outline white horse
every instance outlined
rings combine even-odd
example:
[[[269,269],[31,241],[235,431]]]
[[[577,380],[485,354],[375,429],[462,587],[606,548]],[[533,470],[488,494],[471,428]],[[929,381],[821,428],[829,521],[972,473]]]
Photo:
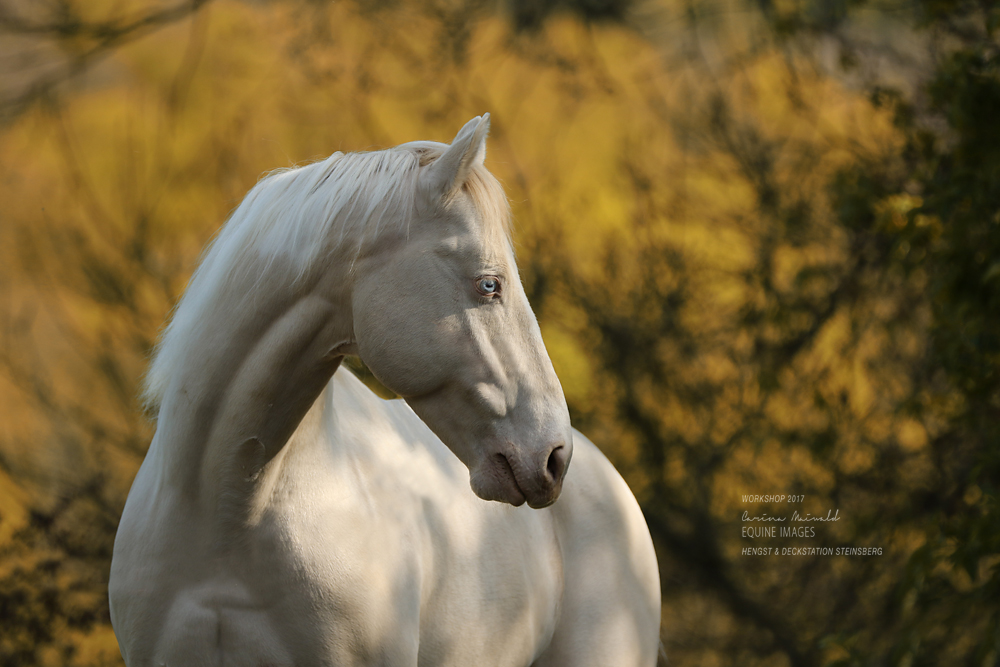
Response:
[[[130,667],[268,666],[651,666],[657,659],[660,600],[657,564],[647,527],[629,488],[595,446],[571,428],[565,401],[519,279],[508,232],[509,210],[503,190],[483,165],[489,117],[468,122],[450,145],[420,141],[377,152],[341,155],[264,178],[246,197],[208,250],[162,339],[148,377],[146,398],[159,407],[157,430],[128,498],[115,543],[110,582],[111,619],[125,660]],[[382,401],[349,372],[335,373],[344,355],[360,355],[379,380],[406,400]]]

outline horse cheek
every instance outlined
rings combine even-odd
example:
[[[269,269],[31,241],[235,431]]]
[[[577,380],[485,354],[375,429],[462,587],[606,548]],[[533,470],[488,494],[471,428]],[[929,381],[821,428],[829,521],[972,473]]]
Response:
[[[398,305],[375,304],[369,300],[369,307],[355,316],[355,333],[362,359],[380,382],[402,397],[425,395],[434,391],[442,385],[447,372],[447,355],[441,355],[442,345],[447,346],[447,328],[431,325],[414,325],[411,312],[403,312]]]

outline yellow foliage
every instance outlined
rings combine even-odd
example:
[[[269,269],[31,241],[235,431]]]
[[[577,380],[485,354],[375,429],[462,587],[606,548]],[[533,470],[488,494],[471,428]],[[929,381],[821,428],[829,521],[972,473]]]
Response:
[[[27,510],[30,500],[30,496],[20,488],[18,484],[4,471],[0,470],[0,545],[7,543],[15,532],[25,525],[27,517]]]
[[[544,338],[570,404],[643,502],[657,483],[683,494],[707,488],[710,517],[730,523],[742,508],[737,495],[812,489],[820,506],[841,476],[871,469],[883,447],[898,446],[915,456],[925,449],[931,426],[893,416],[894,401],[907,390],[900,366],[923,351],[922,329],[886,334],[882,327],[904,306],[894,291],[854,309],[838,306],[768,386],[757,379],[759,345],[779,350],[790,332],[810,331],[830,287],[829,269],[850,264],[850,240],[836,222],[825,189],[834,174],[864,152],[887,154],[901,146],[890,117],[835,80],[788,62],[789,55],[769,48],[733,73],[670,63],[663,46],[622,28],[555,17],[534,36],[513,35],[502,17],[486,16],[453,29],[420,2],[366,10],[361,3],[242,2],[218,0],[197,15],[119,48],[58,106],[32,109],[0,132],[0,277],[8,287],[0,307],[5,323],[25,315],[28,326],[9,347],[39,385],[5,372],[0,452],[61,481],[101,478],[120,504],[152,432],[134,399],[151,344],[207,242],[261,174],[344,151],[375,149],[417,139],[448,141],[469,117],[488,111],[494,115],[487,164],[505,185],[514,209],[516,248],[523,268],[558,260],[572,272],[537,304]],[[617,324],[656,334],[648,364],[666,370],[667,378],[640,377],[628,383],[599,362]],[[683,592],[665,624],[719,639],[738,630],[713,597]],[[741,163],[732,143],[747,140],[723,130],[688,132],[683,124],[714,127],[706,115],[719,91],[726,92],[725,118],[750,126],[772,161],[768,168]],[[777,215],[762,202],[767,185],[810,211],[816,235],[796,242],[776,239]],[[36,498],[0,470],[0,546],[7,544]],[[75,664],[108,664],[114,654],[114,636],[103,622],[68,639],[76,648]],[[637,430],[620,418],[624,403],[654,417],[653,434],[672,446],[651,462]],[[751,332],[746,313],[774,314],[793,293],[813,305]],[[883,223],[898,227],[920,199],[901,194],[882,203]],[[86,4],[86,17],[100,19],[135,11],[146,3],[103,0]],[[747,47],[752,30],[729,24],[718,50]],[[683,291],[689,297],[678,305],[635,296]],[[809,447],[810,437],[836,430],[827,452]],[[691,657],[692,664],[726,664],[717,652]],[[692,451],[724,460],[701,480],[706,465]],[[735,532],[722,541],[727,554],[739,553]],[[588,302],[610,320],[598,331]],[[904,470],[922,479],[927,461]],[[690,339],[662,330],[675,323]],[[784,575],[768,569],[759,584]],[[844,655],[831,647],[828,661]],[[798,5],[783,1],[779,13]]]

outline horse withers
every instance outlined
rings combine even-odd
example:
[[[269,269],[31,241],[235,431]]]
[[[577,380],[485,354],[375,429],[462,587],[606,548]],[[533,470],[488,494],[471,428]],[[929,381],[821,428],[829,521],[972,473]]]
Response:
[[[127,665],[137,666],[484,665],[503,667],[654,665],[657,656],[660,603],[657,565],[646,523],[626,484],[594,445],[571,427],[566,402],[519,279],[510,240],[508,203],[500,185],[484,166],[489,114],[466,123],[450,145],[417,141],[379,152],[340,154],[303,167],[274,173],[253,187],[204,256],[161,339],[147,378],[146,399],[158,412],[156,433],[130,492],[116,538],[110,584],[111,618]],[[337,372],[344,355],[359,355],[380,381],[404,400],[381,400],[346,370]]]

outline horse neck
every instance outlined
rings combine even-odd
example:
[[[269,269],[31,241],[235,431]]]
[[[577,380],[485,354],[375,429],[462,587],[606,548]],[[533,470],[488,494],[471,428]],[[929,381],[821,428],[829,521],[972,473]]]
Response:
[[[298,281],[267,281],[267,276],[252,270],[244,271],[246,280],[233,280],[219,289],[188,334],[188,344],[162,400],[151,453],[158,457],[161,472],[173,486],[181,488],[184,497],[210,515],[241,510],[254,491],[259,472],[280,452],[341,361],[343,347],[351,342],[350,294],[345,261],[328,261],[322,275]],[[277,260],[261,261],[261,268],[280,273]]]

